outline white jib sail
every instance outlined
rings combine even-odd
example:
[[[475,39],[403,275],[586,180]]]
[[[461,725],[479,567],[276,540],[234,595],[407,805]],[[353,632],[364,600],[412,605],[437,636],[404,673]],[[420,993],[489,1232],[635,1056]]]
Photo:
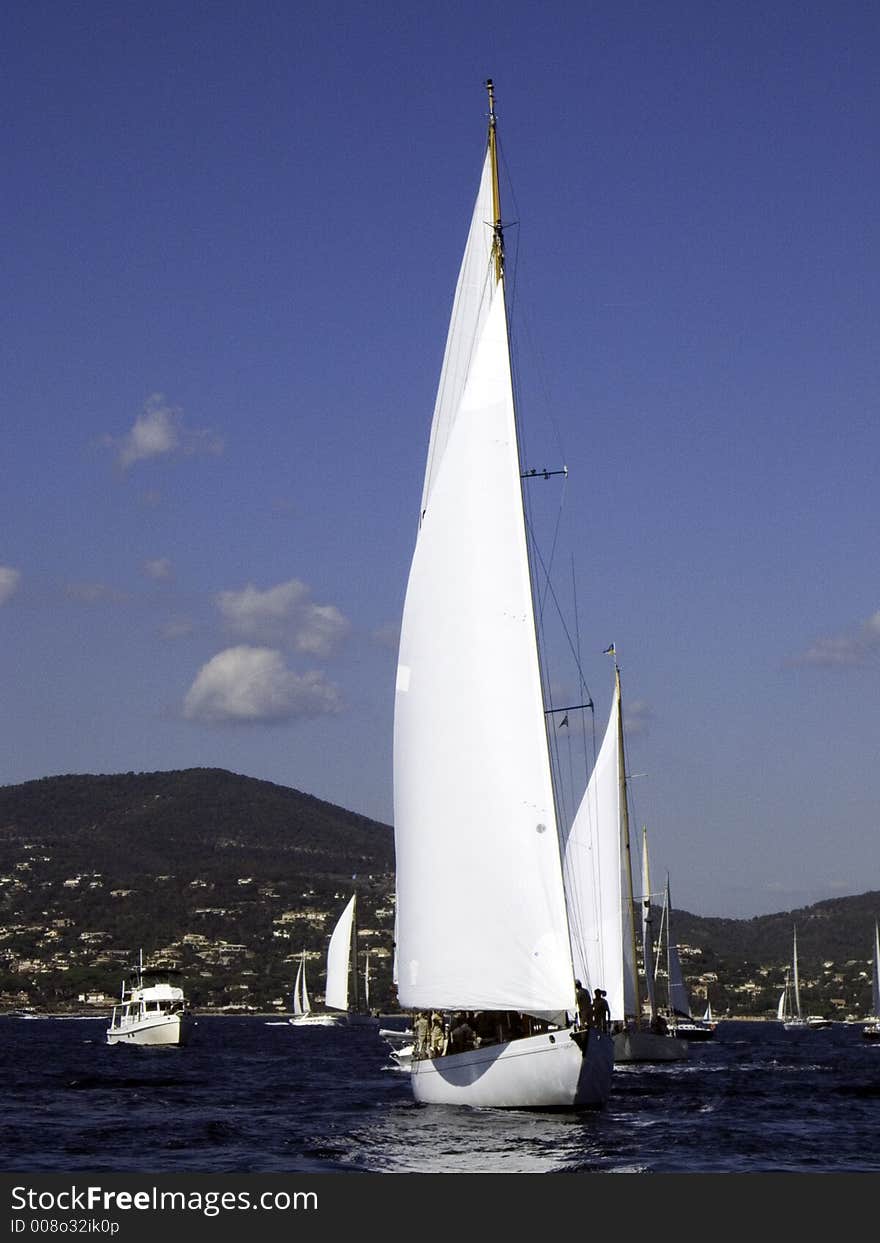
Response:
[[[302,1013],[309,1014],[311,1010],[311,1004],[307,988],[306,973],[305,952],[303,952],[302,961]]]
[[[627,863],[622,839],[618,737],[619,696],[615,688],[610,718],[590,780],[564,844],[564,875],[570,923],[572,957],[576,975],[588,988],[604,988],[612,1020],[619,1020],[635,1012],[635,994],[632,971],[632,954],[628,905],[629,885],[624,871]]]
[[[341,1010],[348,1010],[348,1004],[350,956],[355,898],[353,895],[340,917],[330,940],[327,959],[327,977],[325,995],[325,1002],[328,1007]]]
[[[421,524],[411,567],[402,622],[394,724],[394,795],[397,898],[397,968],[399,1002],[406,1008],[503,1009],[537,1012],[573,1010],[575,1003],[526,546],[503,289],[495,279],[491,254],[491,199],[485,203],[486,169],[461,270],[482,275],[460,283],[450,329],[456,376],[446,375],[451,362],[449,344],[431,438]]]
[[[299,1016],[303,1014],[304,1010],[301,999],[301,985],[303,969],[303,963],[301,959],[298,967],[294,985],[293,1000],[293,1011],[294,1015]]]
[[[874,1018],[880,1018],[880,930],[878,930],[878,924],[875,920],[875,934],[874,953],[872,977],[872,1013]]]

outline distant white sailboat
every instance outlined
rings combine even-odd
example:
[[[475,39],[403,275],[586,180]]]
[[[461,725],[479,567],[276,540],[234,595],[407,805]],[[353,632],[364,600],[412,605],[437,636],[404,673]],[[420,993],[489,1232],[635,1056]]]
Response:
[[[657,999],[657,973],[658,959],[655,955],[655,945],[653,933],[652,892],[651,885],[647,833],[647,828],[643,825],[642,838],[642,940],[646,990],[650,1016],[650,1030],[663,1036],[675,1053],[664,1052],[662,1056],[652,1060],[684,1060],[689,1056],[687,1042],[675,1040],[665,1017],[661,1014]],[[661,940],[658,936],[657,949]]]
[[[791,969],[786,971],[784,987],[779,999],[777,1010],[777,1019],[782,1022],[785,1030],[807,1030],[807,1024],[801,1013],[796,925],[793,930],[793,944]]]
[[[872,1007],[871,1014],[863,1028],[863,1035],[866,1040],[880,1040],[880,933],[876,919],[873,953],[872,978]]]
[[[362,1006],[360,998],[357,956],[357,925],[356,921],[357,899],[356,893],[350,900],[339,919],[333,933],[328,951],[327,986],[324,997],[327,1006],[340,1011],[339,1021],[354,1026],[379,1026],[378,1019]],[[369,989],[369,967],[366,966],[365,989]]]
[[[294,1013],[289,1022],[295,1026],[341,1026],[349,1021],[349,981],[355,905],[355,896],[352,896],[337,921],[328,945],[325,996],[326,1010],[316,1011],[311,1009],[305,985],[305,953],[301,957],[294,988]]]
[[[305,952],[303,949],[301,956],[294,985],[293,1000],[294,1018],[310,1014],[311,1006],[307,988],[305,965]]]
[[[340,1021],[339,1016],[332,1013],[312,1010],[311,1003],[308,992],[306,977],[306,951],[302,951],[295,981],[293,995],[293,1014],[289,1020],[290,1024],[297,1026],[330,1026],[337,1025]]]
[[[695,1018],[692,1013],[690,998],[681,967],[677,943],[672,935],[671,920],[671,902],[668,873],[667,875],[664,908],[666,931],[668,1000],[668,1021],[670,1032],[674,1037],[692,1042],[712,1039],[715,1035],[715,1025]]]
[[[492,1107],[569,1107],[604,1104],[611,1087],[614,1049],[610,1035],[575,1026],[576,999],[572,957],[575,932],[568,917],[540,672],[509,350],[493,87],[489,82],[489,141],[456,291],[432,425],[418,531],[404,605],[396,688],[394,735],[394,789],[397,908],[397,992],[403,1008],[435,1014],[470,1013],[479,1029],[474,1047],[444,1053],[445,1040],[432,1044],[438,1055],[412,1059],[410,1083],[419,1102]]]

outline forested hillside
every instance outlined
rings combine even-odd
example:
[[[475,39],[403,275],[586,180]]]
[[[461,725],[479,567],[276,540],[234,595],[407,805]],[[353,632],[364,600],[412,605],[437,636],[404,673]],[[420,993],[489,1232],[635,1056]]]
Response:
[[[312,993],[321,1000],[327,944],[337,917],[356,888],[358,895],[358,945],[362,954],[370,949],[375,1004],[386,1010],[396,1005],[391,973],[393,946],[393,834],[389,827],[292,789],[213,768],[170,772],[59,776],[0,788],[0,1007],[81,1008],[80,995],[117,994],[122,974],[141,946],[152,962],[179,966],[194,1005],[265,1009],[287,1005],[297,955],[306,950]],[[792,928],[797,923],[802,979],[807,1007],[829,1013],[865,1012],[869,988],[868,967],[875,919],[880,918],[880,895],[877,891],[747,920],[702,917],[675,910],[674,931],[697,1012],[708,994],[717,1013],[772,1014],[791,954]]]

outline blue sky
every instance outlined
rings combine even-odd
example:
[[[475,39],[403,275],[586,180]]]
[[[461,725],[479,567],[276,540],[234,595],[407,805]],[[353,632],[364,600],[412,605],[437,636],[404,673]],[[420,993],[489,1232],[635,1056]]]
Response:
[[[576,586],[583,667],[603,729],[612,690],[606,646],[615,641],[623,673],[635,824],[648,824],[655,877],[670,869],[675,904],[705,914],[750,916],[880,887],[880,596],[877,519],[879,10],[870,3],[326,3],[36,3],[6,6],[0,84],[5,122],[3,402],[0,508],[0,783],[61,773],[145,771],[212,765],[292,786],[390,823],[395,644],[449,308],[483,153],[486,75],[496,80],[509,247],[515,251],[514,330],[529,465],[568,466],[561,565]],[[563,488],[543,480],[540,505],[553,509]]]

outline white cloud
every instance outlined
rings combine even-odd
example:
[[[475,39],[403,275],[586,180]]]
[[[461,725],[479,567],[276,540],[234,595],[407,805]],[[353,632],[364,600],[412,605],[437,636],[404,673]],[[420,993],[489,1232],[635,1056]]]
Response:
[[[21,575],[20,571],[12,567],[4,566],[0,566],[0,605],[8,601],[18,588],[21,579]]]
[[[170,578],[172,573],[172,568],[170,560],[166,558],[147,559],[143,564],[143,571],[149,577],[156,580],[166,580]]]
[[[240,722],[274,722],[339,713],[342,705],[338,688],[324,680],[323,674],[317,671],[299,675],[288,669],[279,651],[242,645],[219,652],[202,667],[185,697],[183,715],[190,720],[211,723]]]
[[[137,462],[172,455],[190,455],[198,453],[220,453],[223,447],[221,440],[205,429],[191,429],[185,426],[180,409],[170,406],[162,394],[153,394],[145,403],[143,411],[136,419],[131,429],[121,438],[107,437],[105,443],[117,449],[117,460],[122,469],[127,469]]]
[[[865,621],[850,630],[837,635],[820,637],[804,652],[791,660],[791,664],[818,667],[836,668],[865,666],[880,656],[880,609]]]
[[[325,656],[335,649],[349,633],[350,623],[334,605],[319,605],[312,602],[310,588],[296,578],[263,591],[249,585],[240,591],[223,591],[215,598],[228,631],[241,637],[258,642],[283,645],[298,652],[318,656]]]

